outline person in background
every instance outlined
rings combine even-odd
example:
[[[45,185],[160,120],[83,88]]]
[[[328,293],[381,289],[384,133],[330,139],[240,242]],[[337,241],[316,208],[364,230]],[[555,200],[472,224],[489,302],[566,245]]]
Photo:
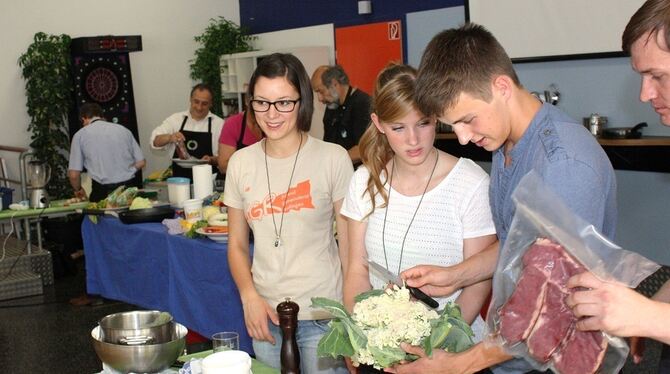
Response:
[[[255,123],[247,117],[247,111],[232,115],[226,119],[219,138],[218,155],[218,169],[221,174],[225,175],[230,157],[237,150],[244,148],[257,142],[262,138],[262,131]]]
[[[601,330],[616,336],[647,337],[670,344],[670,286],[670,281],[666,282],[650,300],[621,284],[599,280],[591,274],[581,274],[569,280],[568,286],[591,288],[587,291],[577,291],[567,299],[577,317],[586,317],[578,323],[577,327],[583,330]],[[622,49],[630,55],[632,68],[641,75],[640,101],[651,103],[652,108],[658,113],[662,124],[670,127],[670,0],[647,0],[631,18],[622,35]],[[631,351],[635,362],[641,362],[643,348],[639,339],[631,339]],[[663,350],[659,372],[667,372],[670,368],[670,352],[666,345]],[[631,311],[635,311],[635,318],[631,318]]]
[[[361,90],[351,86],[347,74],[340,65],[320,66],[314,72],[311,79],[312,88],[317,95],[318,100],[326,106],[323,120],[324,128],[324,141],[339,144],[347,150],[351,159],[354,164],[360,164],[360,156],[358,143],[363,133],[369,124],[371,99],[369,95]]]
[[[440,121],[451,126],[460,143],[464,145],[470,142],[493,153],[489,198],[499,242],[453,266],[446,267],[421,265],[405,271],[402,276],[410,286],[419,287],[425,292],[434,296],[450,295],[456,290],[492,277],[496,267],[498,249],[503,247],[513,220],[515,207],[511,196],[522,177],[533,169],[572,212],[591,224],[610,239],[614,238],[617,214],[615,174],[608,157],[592,135],[580,124],[550,104],[542,103],[521,85],[509,57],[494,36],[481,25],[467,24],[457,29],[444,30],[432,39],[423,55],[417,81],[416,101],[419,110],[429,116],[437,116]],[[406,350],[421,357],[417,361],[394,368],[396,373],[471,373],[504,362],[492,370],[497,373],[523,373],[531,370],[531,366],[521,359],[511,360],[502,347],[478,343],[466,351],[455,354],[437,350],[429,357],[418,347],[405,346]]]
[[[85,103],[80,108],[79,113],[83,128],[76,132],[71,143],[68,171],[69,181],[76,197],[87,197],[81,185],[81,172],[85,169],[92,179],[92,189],[89,201],[96,202],[101,200],[120,185],[140,187],[134,179],[136,172],[144,167],[146,162],[139,145],[129,130],[121,125],[105,121],[102,117],[103,115],[102,109],[97,103]]]
[[[229,161],[225,183],[224,202],[228,207],[229,231],[228,256],[231,273],[240,293],[247,330],[252,338],[254,351],[258,360],[280,369],[281,333],[275,306],[289,297],[299,305],[297,343],[300,353],[302,373],[346,373],[345,361],[317,357],[317,344],[328,328],[329,313],[310,308],[312,296],[342,300],[342,278],[346,271],[348,253],[346,223],[339,213],[353,170],[349,156],[341,146],[315,139],[308,135],[313,111],[313,99],[309,78],[301,62],[293,55],[276,53],[262,59],[250,79],[248,94],[250,101],[248,115],[261,129],[265,136],[263,140],[234,153]],[[253,259],[250,258],[249,230],[253,230],[254,240]],[[333,224],[337,221],[339,246],[335,239]]]
[[[352,310],[355,296],[372,288],[383,289],[386,284],[368,271],[367,259],[375,261],[394,273],[419,264],[452,265],[477,253],[496,241],[495,232],[488,200],[489,178],[485,171],[469,159],[459,159],[435,148],[436,121],[418,111],[414,102],[416,70],[408,65],[390,64],[378,75],[373,100],[372,124],[363,135],[359,145],[363,163],[354,174],[341,212],[348,220],[349,246],[350,250],[348,271],[344,283],[344,299],[347,309]],[[482,339],[485,329],[484,321],[478,315],[490,291],[490,280],[465,287],[448,297],[438,299],[441,310],[448,301],[455,301],[460,305],[465,321],[472,324],[477,341]]]
[[[141,187],[135,177],[136,172],[144,167],[146,163],[139,145],[129,130],[119,124],[104,121],[102,108],[96,103],[85,103],[80,107],[79,116],[82,123],[82,128],[76,132],[72,139],[69,158],[68,175],[69,181],[75,195],[80,198],[85,198],[86,194],[81,184],[81,171],[86,170],[92,181],[92,190],[89,198],[90,202],[97,202],[106,198],[108,194],[121,185]],[[85,294],[70,300],[73,306],[97,305],[103,302],[101,298]]]
[[[182,143],[191,157],[204,160],[213,165],[217,166],[218,141],[223,125],[223,119],[210,112],[213,96],[212,89],[208,85],[200,83],[192,88],[190,96],[190,107],[188,111],[175,113],[164,120],[162,124],[154,129],[151,135],[150,142],[152,149],[165,149],[176,158],[180,158],[175,145]],[[173,176],[192,179],[192,170],[177,165],[173,160],[172,164]]]

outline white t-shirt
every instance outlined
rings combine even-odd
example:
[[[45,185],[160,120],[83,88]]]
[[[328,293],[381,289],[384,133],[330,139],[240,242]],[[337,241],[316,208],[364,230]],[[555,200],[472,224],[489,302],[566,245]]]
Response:
[[[153,149],[165,149],[171,156],[174,152],[174,143],[169,143],[162,147],[158,147],[154,146],[154,140],[158,135],[171,134],[179,131],[185,115],[188,117],[184,127],[184,131],[203,132],[207,132],[208,128],[209,118],[212,117],[212,124],[211,128],[212,138],[212,155],[215,156],[218,154],[218,141],[224,122],[222,118],[210,112],[202,119],[197,121],[193,118],[188,110],[182,112],[174,113],[164,120],[162,124],[157,127],[152,131],[150,139],[150,144]]]
[[[495,234],[488,196],[489,176],[471,160],[461,158],[445,178],[434,188],[426,193],[408,232],[408,226],[422,196],[405,196],[393,189],[390,194],[389,212],[386,216],[385,243],[389,269],[393,274],[398,274],[403,237],[407,234],[405,241],[400,271],[422,264],[448,266],[463,262],[463,239]],[[369,259],[386,266],[382,238],[385,215],[387,208],[378,208],[384,202],[380,196],[376,194],[376,211],[366,218],[372,207],[369,195],[365,190],[370,171],[364,167],[359,167],[352,178],[341,212],[345,216],[358,221],[367,221],[365,245]],[[481,339],[484,329],[483,320],[478,316],[472,325],[477,338]],[[370,282],[374,288],[383,288],[387,284],[370,272]],[[437,299],[441,309],[447,301],[455,300],[460,293],[459,291],[449,297]]]
[[[224,202],[227,206],[244,210],[247,221],[254,235],[254,245],[252,271],[254,284],[258,292],[274,308],[288,296],[300,306],[298,319],[307,320],[330,318],[328,312],[310,308],[312,297],[325,297],[336,300],[342,300],[342,273],[338,247],[334,236],[333,223],[335,218],[333,203],[344,198],[353,172],[353,167],[347,152],[340,146],[307,136],[303,139],[304,145],[299,154],[288,194],[287,189],[295,160],[295,154],[282,159],[267,157],[271,191],[269,195],[263,147],[264,141],[258,142],[235,152],[229,161],[224,194]],[[281,231],[281,246],[275,247],[275,223],[277,231]],[[282,224],[282,209],[286,206]]]

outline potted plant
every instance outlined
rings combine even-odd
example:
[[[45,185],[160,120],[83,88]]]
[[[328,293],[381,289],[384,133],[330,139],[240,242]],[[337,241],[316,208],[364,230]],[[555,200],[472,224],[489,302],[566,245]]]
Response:
[[[210,23],[202,34],[193,38],[201,45],[195,52],[195,58],[191,60],[190,71],[191,69],[190,77],[194,80],[208,84],[214,91],[213,103],[211,111],[220,116],[222,115],[221,74],[219,61],[220,55],[249,51],[253,49],[249,43],[254,38],[246,34],[245,30],[234,23],[225,19],[223,16],[216,19],[210,19]]]
[[[72,104],[72,81],[71,77],[70,44],[71,38],[67,35],[48,35],[42,32],[35,33],[33,42],[25,53],[20,56],[18,63],[22,70],[22,75],[25,80],[28,113],[31,119],[28,129],[31,133],[31,141],[30,146],[34,151],[34,156],[41,161],[48,163],[51,169],[51,180],[47,187],[48,193],[55,198],[63,198],[68,196],[70,191],[67,175],[69,144],[67,116]]]

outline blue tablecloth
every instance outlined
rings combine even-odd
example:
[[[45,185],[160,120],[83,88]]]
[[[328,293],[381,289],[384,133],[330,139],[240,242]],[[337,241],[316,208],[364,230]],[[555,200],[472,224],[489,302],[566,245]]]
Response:
[[[192,239],[167,234],[167,229],[159,223],[123,224],[117,218],[99,217],[97,225],[85,218],[82,228],[85,252],[88,293],[101,295],[107,298],[122,301],[145,308],[170,312],[176,321],[206,337],[220,331],[237,331],[240,337],[240,348],[249,353],[253,352],[250,338],[245,327],[240,297],[229,270],[227,258],[227,244],[216,243],[208,239]]]

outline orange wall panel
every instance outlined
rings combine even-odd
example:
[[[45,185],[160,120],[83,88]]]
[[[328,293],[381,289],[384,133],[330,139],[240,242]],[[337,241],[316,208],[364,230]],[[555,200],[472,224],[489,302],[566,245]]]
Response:
[[[352,86],[357,87],[372,95],[375,79],[380,70],[390,61],[402,61],[402,33],[400,21],[390,21],[363,25],[335,28],[335,37],[336,59],[338,64],[342,66],[349,76]]]

